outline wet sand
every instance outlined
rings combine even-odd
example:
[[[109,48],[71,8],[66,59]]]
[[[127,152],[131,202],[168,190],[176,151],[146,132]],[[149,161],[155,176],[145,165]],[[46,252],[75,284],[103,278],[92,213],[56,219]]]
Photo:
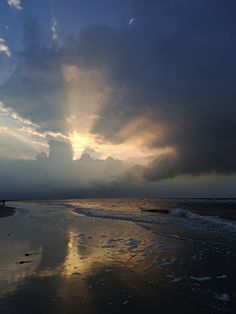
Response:
[[[0,205],[0,218],[3,218],[11,216],[15,214],[15,209],[12,207],[4,206]]]
[[[46,207],[40,204],[37,206],[29,204],[27,209],[17,209],[18,215],[0,221],[0,314],[57,313],[86,313],[161,313],[165,314],[172,313],[234,313],[235,291],[235,278],[234,269],[236,260],[235,239],[212,235],[184,232],[171,227],[163,227],[124,221],[113,221],[77,215],[74,211],[57,206]]]

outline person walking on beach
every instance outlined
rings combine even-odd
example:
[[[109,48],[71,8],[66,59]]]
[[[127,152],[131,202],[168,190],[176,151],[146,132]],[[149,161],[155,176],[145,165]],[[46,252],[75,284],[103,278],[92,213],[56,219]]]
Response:
[[[1,201],[4,208],[5,205],[5,202],[7,201],[3,200]]]

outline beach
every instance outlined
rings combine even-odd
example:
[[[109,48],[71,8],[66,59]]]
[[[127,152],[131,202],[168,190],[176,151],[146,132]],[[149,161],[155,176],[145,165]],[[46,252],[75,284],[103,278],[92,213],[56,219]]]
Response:
[[[16,202],[12,204],[16,209],[16,215],[0,220],[0,314],[55,313],[141,313],[145,312],[150,313],[234,313],[236,292],[235,283],[236,242],[233,222],[217,219],[215,225],[208,219],[170,216],[162,212],[154,217],[155,213],[141,213],[138,217],[132,207],[128,212],[127,202],[120,205],[114,201],[107,202],[115,214],[111,216],[111,211],[100,201],[87,202],[87,209],[78,201],[43,201],[39,202]],[[191,227],[184,227],[187,218]]]

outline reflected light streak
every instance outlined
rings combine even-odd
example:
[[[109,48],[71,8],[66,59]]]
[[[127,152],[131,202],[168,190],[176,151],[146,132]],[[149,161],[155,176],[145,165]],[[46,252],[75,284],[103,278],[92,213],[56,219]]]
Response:
[[[95,261],[99,260],[100,259],[104,260],[103,251],[98,249],[94,250],[91,250],[91,249],[86,240],[87,239],[83,239],[84,243],[85,244],[81,244],[79,240],[79,236],[78,233],[71,229],[68,233],[67,255],[64,262],[62,275],[66,277],[70,277],[72,275],[76,273],[83,275],[84,275],[90,272],[94,265]],[[83,255],[80,251],[84,250],[83,249],[89,250],[89,254],[87,254]]]
[[[76,273],[76,268],[79,272],[83,272],[87,268],[86,265],[88,264],[84,264],[78,251],[78,245],[79,245],[78,241],[78,237],[77,233],[71,230],[68,234],[67,254],[63,267],[63,275],[66,276],[71,276],[75,271]]]

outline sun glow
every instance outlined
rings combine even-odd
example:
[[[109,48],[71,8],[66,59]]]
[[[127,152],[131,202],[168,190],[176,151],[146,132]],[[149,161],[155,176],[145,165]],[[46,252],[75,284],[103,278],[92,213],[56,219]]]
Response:
[[[105,81],[104,73],[100,70],[85,68],[83,66],[79,67],[76,65],[72,65],[64,65],[62,69],[62,74],[64,78],[67,96],[67,115],[66,120],[70,132],[76,131],[81,133],[90,133],[101,112],[108,103],[112,90],[111,86]]]
[[[133,164],[147,164],[159,154],[169,151],[169,148],[159,149],[149,148],[153,145],[148,145],[164,130],[159,126],[155,125],[150,119],[140,116],[130,119],[126,124],[121,126],[116,135],[116,141],[110,141],[102,136],[94,133],[95,126],[106,107],[112,102],[112,95],[121,93],[107,81],[105,70],[101,69],[88,68],[82,65],[65,64],[62,68],[62,73],[65,83],[67,94],[67,109],[65,121],[68,127],[69,139],[72,145],[74,153],[74,160],[79,159],[83,153],[89,153],[93,158],[104,159],[111,157]]]
[[[84,133],[72,132],[69,137],[74,151],[74,159],[79,159],[83,153],[89,153],[92,157],[101,159],[105,159],[109,157],[115,158],[125,162],[128,164],[142,164],[144,165],[148,163],[159,154],[165,153],[170,151],[172,149],[168,148],[157,150],[151,150],[144,146],[143,145],[143,139],[141,138],[130,139],[124,142],[117,144],[110,142],[99,136],[95,134],[88,133]]]
[[[143,158],[143,154],[139,151],[138,152],[135,143],[132,144],[130,143],[114,144],[108,141],[97,135],[88,133],[80,133],[74,132],[70,134],[70,139],[74,152],[74,158],[79,159],[83,153],[87,151],[95,157],[101,159],[105,159],[109,157],[116,158],[123,161],[132,159],[134,156],[134,151],[136,154],[136,158]]]

